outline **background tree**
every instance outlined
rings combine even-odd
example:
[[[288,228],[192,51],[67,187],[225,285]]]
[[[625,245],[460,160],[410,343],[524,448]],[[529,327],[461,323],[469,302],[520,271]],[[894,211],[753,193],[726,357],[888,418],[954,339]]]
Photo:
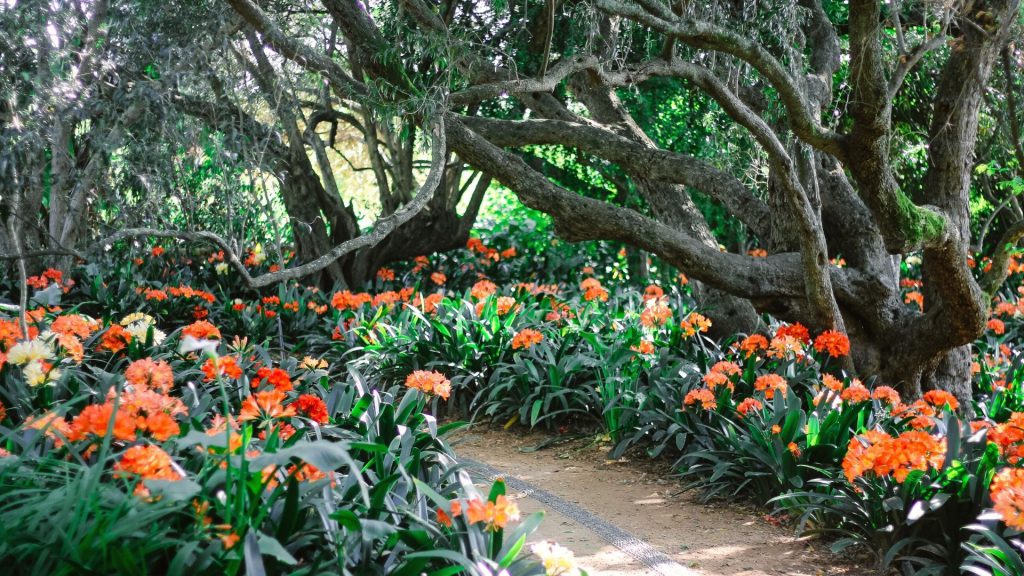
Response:
[[[321,4],[350,49],[345,59],[361,63],[365,76],[352,77],[331,57],[281,32],[288,15],[271,15],[249,0],[228,0],[278,53],[322,75],[337,92],[359,100],[386,83],[395,102],[416,92],[415,59],[398,58],[382,28],[404,24],[411,33],[434,38],[452,54],[446,117],[450,147],[473,166],[495,176],[526,204],[551,214],[561,235],[571,240],[610,239],[625,241],[655,253],[709,285],[749,301],[757,309],[816,328],[846,330],[854,341],[857,370],[914,391],[941,386],[965,395],[969,381],[966,346],[984,330],[990,298],[1004,279],[1009,252],[1024,228],[1014,224],[997,244],[991,268],[977,279],[969,265],[971,176],[982,108],[995,63],[1015,33],[1020,3],[1002,0],[959,6],[855,0],[843,5],[810,1],[748,4],[599,0],[593,4],[552,3],[493,9],[454,2],[435,6],[416,0],[363,5],[343,0],[326,0]],[[706,159],[662,148],[641,129],[620,97],[621,90],[639,89],[658,76],[713,100],[742,136],[755,142],[768,168],[767,183],[757,189]],[[538,145],[561,146],[580,150],[620,167],[638,185],[651,215],[574,193],[556,184],[509,149]],[[723,252],[703,235],[688,189],[699,190],[743,222],[769,252],[764,259]],[[892,113],[908,74],[930,53],[940,74],[928,101],[918,103],[928,129],[925,134],[904,132]],[[917,253],[924,259],[925,311],[910,310],[899,300],[899,256]],[[900,172],[901,156],[911,144],[925,147],[925,158],[915,174]],[[523,110],[518,120],[486,114],[494,106]],[[830,263],[835,256],[845,259],[845,268]]]
[[[337,167],[363,161],[374,174],[380,218],[389,218],[411,203],[431,164],[420,124],[337,98],[321,79],[265,50],[253,31],[224,5],[212,2],[156,4],[106,0],[93,3],[27,1],[0,7],[0,75],[2,147],[0,154],[0,212],[5,224],[0,251],[9,261],[22,254],[39,256],[28,261],[29,268],[70,265],[70,256],[101,248],[112,233],[124,237],[150,230],[179,231],[185,237],[218,240],[234,254],[265,237],[277,238],[274,249],[293,247],[299,264],[313,262],[349,241],[351,248],[312,272],[311,283],[361,285],[387,262],[464,245],[491,180],[450,156],[446,158],[440,188],[393,236],[351,244],[368,233],[352,202],[353,187],[339,180],[352,172]],[[318,17],[315,9],[296,6],[292,13],[298,30],[312,30],[306,40],[331,53],[340,39],[328,29],[304,26]],[[353,160],[338,146],[339,137],[358,140],[362,158]]]

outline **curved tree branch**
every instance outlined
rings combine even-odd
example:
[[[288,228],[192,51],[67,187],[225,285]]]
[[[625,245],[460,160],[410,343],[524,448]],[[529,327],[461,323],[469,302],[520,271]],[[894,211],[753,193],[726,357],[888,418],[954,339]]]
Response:
[[[650,10],[652,3],[644,3],[646,9],[617,0],[596,0],[597,7],[607,13],[624,17],[646,25],[659,32],[670,35],[691,46],[698,48],[705,48],[732,55],[748,63],[764,76],[778,92],[788,115],[791,128],[804,141],[821,150],[843,158],[842,136],[821,126],[820,120],[813,116],[796,79],[792,77],[783,65],[762,46],[755,41],[740,34],[701,20],[677,17],[666,10],[657,15]]]
[[[705,161],[687,155],[660,149],[651,149],[596,125],[550,120],[526,120],[520,121],[489,119],[474,117],[460,117],[461,121],[492,144],[502,147],[518,147],[533,144],[558,144],[571,146],[620,165],[628,172],[650,179],[684,185],[701,191],[720,203],[760,237],[767,237],[770,229],[770,217],[767,205],[759,199],[736,178]]]
[[[449,142],[462,158],[475,167],[489,173],[511,189],[527,206],[545,211],[554,219],[557,233],[571,242],[598,239],[622,241],[660,255],[689,275],[708,284],[749,299],[784,298],[805,300],[805,280],[799,254],[783,253],[758,258],[719,251],[686,234],[629,209],[618,207],[603,201],[583,197],[558,187],[532,169],[517,155],[502,150],[464,124],[462,119],[450,113],[447,119]],[[851,294],[844,271],[830,266],[829,272],[838,293],[845,295]]]

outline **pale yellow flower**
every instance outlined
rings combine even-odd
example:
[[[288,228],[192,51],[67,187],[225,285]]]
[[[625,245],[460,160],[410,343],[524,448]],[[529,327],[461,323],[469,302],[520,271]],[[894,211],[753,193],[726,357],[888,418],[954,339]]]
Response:
[[[546,576],[580,576],[580,572],[575,560],[574,553],[570,550],[556,543],[548,541],[542,541],[531,546],[531,551],[540,558],[545,569]]]
[[[131,324],[142,323],[148,326],[155,324],[155,319],[151,316],[147,314],[139,312],[135,312],[123,317],[119,323],[123,326],[127,327]]]
[[[131,335],[132,339],[141,342],[145,342],[149,330],[152,325],[142,322],[135,322],[128,325],[124,330]],[[165,333],[159,329],[153,328],[153,338],[152,345],[160,345],[166,337]]]
[[[329,366],[328,362],[323,359],[317,359],[306,355],[299,364],[300,367],[307,370],[326,370]]]
[[[7,362],[16,365],[23,365],[34,361],[43,360],[49,360],[54,358],[54,353],[49,343],[44,339],[38,337],[30,341],[25,341],[19,342],[11,347],[7,354]]]
[[[23,375],[28,385],[33,387],[37,387],[49,383],[53,383],[62,376],[60,370],[53,369],[46,373],[42,360],[33,360],[26,365],[23,369]]]

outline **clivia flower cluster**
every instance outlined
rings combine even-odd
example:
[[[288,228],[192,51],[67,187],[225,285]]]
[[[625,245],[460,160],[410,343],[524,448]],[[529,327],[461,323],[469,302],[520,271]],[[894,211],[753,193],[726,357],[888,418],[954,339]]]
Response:
[[[408,388],[419,390],[428,395],[432,394],[446,400],[449,398],[451,391],[451,385],[449,380],[441,373],[434,371],[417,370],[408,375],[405,383]]]
[[[508,500],[504,494],[498,496],[492,501],[485,501],[478,497],[467,500],[464,508],[461,500],[452,500],[449,506],[450,514],[441,508],[437,509],[438,522],[448,527],[452,527],[453,519],[463,516],[468,525],[483,523],[486,531],[497,531],[505,528],[509,522],[519,521],[520,517],[520,512],[516,504]]]

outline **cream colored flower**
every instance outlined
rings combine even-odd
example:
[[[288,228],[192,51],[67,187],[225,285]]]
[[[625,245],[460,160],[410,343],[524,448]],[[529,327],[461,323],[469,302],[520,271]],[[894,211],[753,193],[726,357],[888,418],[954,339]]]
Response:
[[[221,262],[216,264],[214,268],[217,275],[226,275],[229,270],[229,266],[226,262]]]
[[[33,360],[26,365],[23,369],[23,375],[28,385],[34,387],[40,386],[49,383],[53,383],[62,376],[60,370],[52,369],[47,372],[42,360]]]
[[[54,358],[54,353],[48,341],[40,337],[38,337],[30,341],[24,341],[16,343],[7,353],[7,362],[16,365],[21,365],[40,360],[49,360]]]
[[[306,355],[299,364],[300,367],[307,370],[326,370],[329,366],[328,362],[323,359],[317,359]]]
[[[133,340],[145,343],[148,333],[152,325],[142,322],[134,322],[127,325],[125,331],[129,333]],[[161,344],[167,335],[162,331],[153,327],[153,339],[152,343],[154,346]]]
[[[120,325],[127,327],[132,324],[137,323],[142,323],[148,326],[155,324],[155,319],[151,316],[147,314],[139,312],[136,312],[128,315],[121,319]]]
[[[580,576],[580,572],[575,560],[574,553],[570,550],[556,543],[548,541],[542,541],[531,546],[531,551],[540,558],[545,569],[546,576]]]

